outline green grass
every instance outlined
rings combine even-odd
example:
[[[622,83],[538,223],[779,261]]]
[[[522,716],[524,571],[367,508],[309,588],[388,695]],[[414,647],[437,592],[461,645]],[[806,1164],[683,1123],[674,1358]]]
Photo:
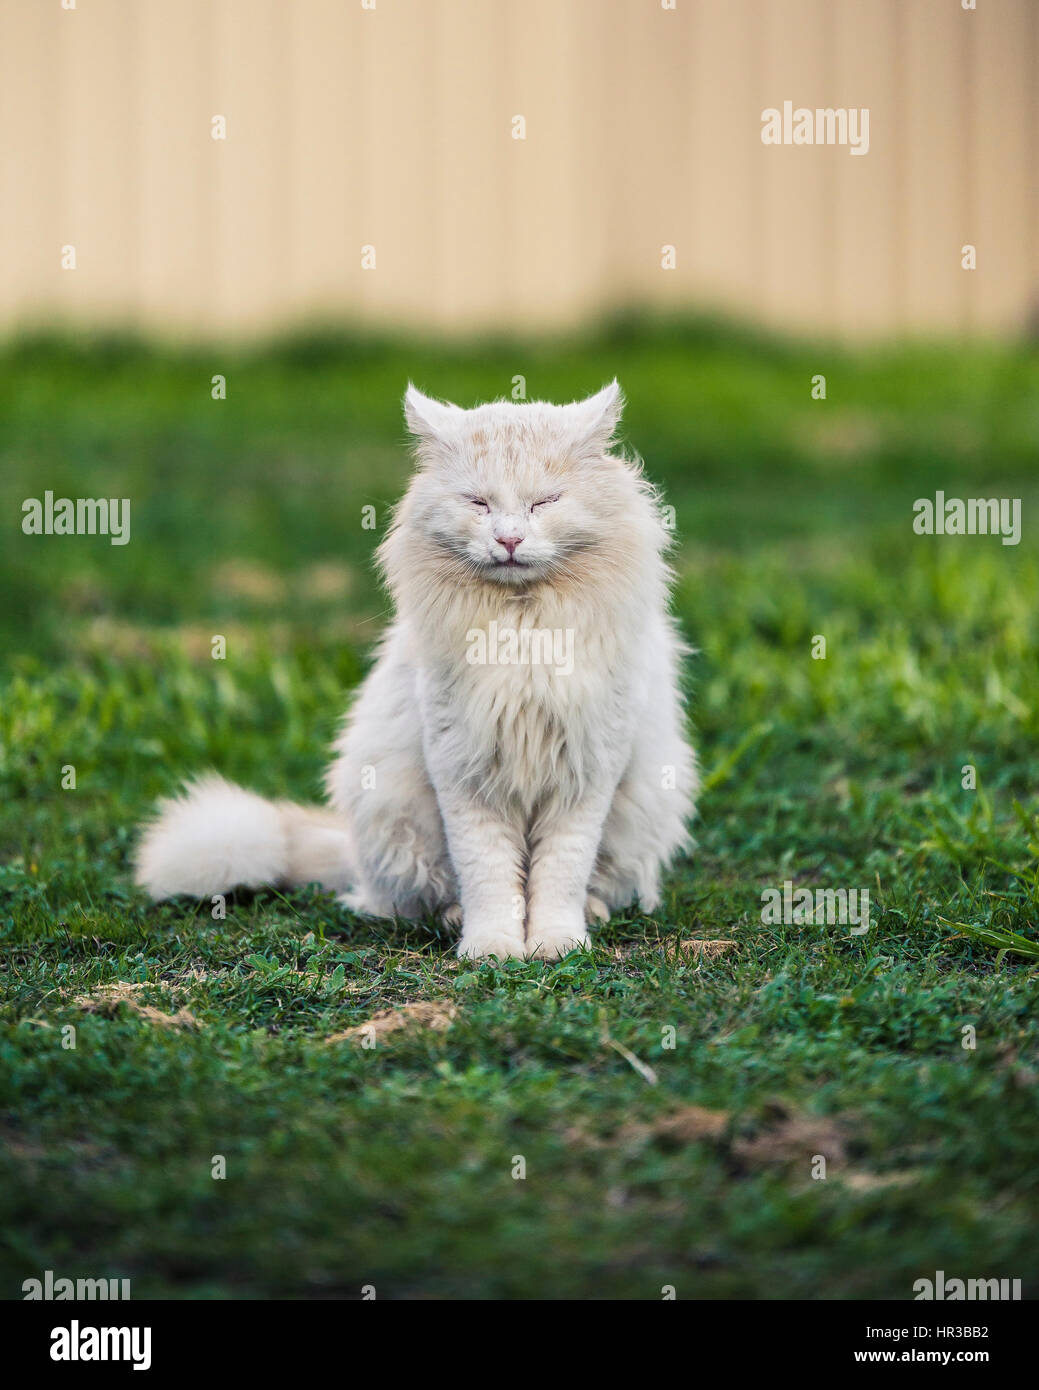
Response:
[[[369,1284],[383,1297],[658,1297],[668,1284],[682,1297],[910,1298],[917,1277],[1017,1277],[1037,1291],[1039,981],[1033,956],[1039,912],[1039,552],[1039,357],[1023,348],[928,346],[862,353],[764,340],[712,326],[625,323],[584,341],[412,345],[328,336],[247,354],[151,352],[134,343],[22,342],[1,354],[0,697],[0,1295],[41,1274],[130,1277],[135,1297],[355,1297]],[[359,922],[316,891],[230,900],[225,921],[190,903],[149,907],[127,870],[135,823],[183,773],[211,765],[268,793],[316,796],[328,743],[387,613],[369,559],[408,471],[398,402],[407,379],[464,404],[508,392],[520,373],[531,396],[572,399],[617,374],[629,397],[625,434],[677,510],[677,610],[697,654],[689,666],[693,727],[706,774],[695,857],[676,867],[660,914],[614,918],[592,951],[557,964],[458,965],[443,926]],[[131,497],[132,543],[21,535],[21,502],[50,488],[58,495]],[[914,498],[947,495],[1022,497],[1025,539],[921,538],[910,529]],[[870,888],[874,926],[862,937],[840,927],[762,924],[761,891],[789,880],[812,887]],[[371,1049],[327,1039],[389,1006],[443,999],[458,1008],[449,1030],[403,1030]],[[197,1027],[166,1028],[127,1005],[88,1012],[76,1000],[116,981],[144,984],[138,1002],[195,1016]],[[737,943],[717,960],[675,955],[669,945],[693,936]],[[210,400],[212,374],[227,375],[228,400]],[[814,373],[827,374],[828,400],[810,400]],[[713,1134],[689,1106],[724,1114]],[[215,633],[229,638],[225,662],[209,657]],[[813,1154],[828,1157],[827,1179],[811,1179]],[[977,767],[977,790],[960,785],[963,765]]]

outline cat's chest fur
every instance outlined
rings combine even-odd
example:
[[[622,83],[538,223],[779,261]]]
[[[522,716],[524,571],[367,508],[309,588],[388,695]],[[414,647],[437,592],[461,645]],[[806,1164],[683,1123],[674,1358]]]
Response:
[[[578,606],[569,608],[557,603],[512,603],[479,606],[453,626],[452,636],[423,661],[419,685],[420,705],[428,729],[450,752],[463,779],[490,798],[532,809],[547,798],[569,800],[579,796],[591,772],[626,735],[631,716],[631,679],[622,662],[618,632]]]

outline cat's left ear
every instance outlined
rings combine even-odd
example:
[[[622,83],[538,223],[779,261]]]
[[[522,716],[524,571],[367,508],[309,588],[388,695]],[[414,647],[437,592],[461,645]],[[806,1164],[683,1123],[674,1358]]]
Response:
[[[408,429],[417,440],[428,445],[437,443],[453,433],[453,429],[460,421],[465,412],[459,407],[451,403],[436,400],[423,394],[410,382],[404,400],[404,412]]]
[[[584,449],[591,453],[600,454],[607,452],[612,442],[623,410],[624,398],[618,383],[615,378],[610,384],[589,398],[566,407],[569,414],[578,439]]]

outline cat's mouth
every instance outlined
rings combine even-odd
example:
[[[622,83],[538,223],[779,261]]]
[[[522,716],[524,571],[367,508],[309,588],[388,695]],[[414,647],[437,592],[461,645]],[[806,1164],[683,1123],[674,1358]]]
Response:
[[[497,583],[511,585],[528,582],[538,575],[538,566],[530,561],[512,557],[508,559],[499,559],[493,556],[488,558],[484,568],[485,574]]]

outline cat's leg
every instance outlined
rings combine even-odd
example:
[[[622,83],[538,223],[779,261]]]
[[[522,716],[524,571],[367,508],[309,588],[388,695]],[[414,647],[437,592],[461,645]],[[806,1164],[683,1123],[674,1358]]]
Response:
[[[375,667],[356,700],[349,722],[336,744],[337,753],[325,781],[332,804],[350,820],[356,863],[353,878],[341,902],[363,915],[415,918],[457,903],[458,894],[437,799],[425,767],[417,706],[408,676],[387,659]]]
[[[695,758],[686,740],[674,729],[654,729],[650,726],[641,732],[630,762],[612,798],[588,891],[613,910],[624,908],[637,899],[643,911],[653,912],[659,903],[661,872],[676,852],[689,844],[687,821],[691,814],[698,780]]]
[[[385,757],[372,765],[379,777],[353,798],[353,820],[357,842],[358,875],[351,891],[341,900],[360,914],[413,919],[448,907],[457,901],[458,893],[435,793],[414,767],[400,768],[395,777]]]
[[[522,958],[525,954],[523,860],[523,840],[518,830],[483,801],[443,779],[437,793],[450,851],[451,861],[459,889],[462,929],[458,955],[470,959],[493,956],[503,959]]]
[[[555,959],[571,950],[591,945],[585,916],[606,905],[600,902],[594,905],[589,896],[589,882],[594,866],[610,799],[608,791],[590,793],[578,805],[557,811],[538,826],[532,838],[527,886],[527,955],[535,958]]]
[[[609,906],[600,898],[589,891],[585,903],[585,917],[589,927],[597,922],[604,923],[608,921],[611,914]]]

